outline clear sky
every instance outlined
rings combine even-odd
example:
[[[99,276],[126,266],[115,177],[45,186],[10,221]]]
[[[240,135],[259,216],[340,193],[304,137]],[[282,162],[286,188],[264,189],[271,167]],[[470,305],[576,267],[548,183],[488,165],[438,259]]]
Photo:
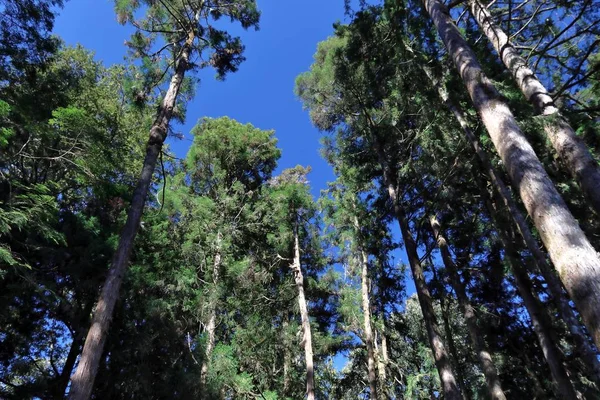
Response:
[[[213,71],[208,69],[200,75],[202,80],[193,101],[188,107],[187,121],[184,126],[174,128],[190,138],[189,132],[199,118],[206,116],[211,117],[229,116],[243,123],[251,123],[258,128],[275,130],[282,153],[280,169],[302,165],[312,165],[313,171],[309,177],[314,195],[318,195],[334,177],[332,170],[318,154],[320,133],[311,125],[307,114],[293,92],[295,77],[309,68],[318,42],[324,40],[333,33],[332,23],[344,20],[344,0],[306,0],[299,2],[276,0],[259,0],[258,4],[262,14],[259,31],[241,31],[242,40],[246,47],[245,55],[247,59],[236,73],[230,74],[224,82],[215,81]],[[124,41],[130,37],[131,29],[118,24],[115,17],[112,0],[69,0],[55,22],[55,32],[69,45],[79,44],[95,52],[97,60],[103,61],[107,66],[116,63],[121,63],[126,52]],[[188,140],[169,139],[169,145],[178,157],[184,157],[190,144]]]

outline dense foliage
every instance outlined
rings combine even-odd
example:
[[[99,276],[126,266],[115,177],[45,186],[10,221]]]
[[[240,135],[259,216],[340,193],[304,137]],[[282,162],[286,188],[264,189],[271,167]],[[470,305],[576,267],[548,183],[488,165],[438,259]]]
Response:
[[[496,1],[486,7],[489,18],[478,18],[475,0],[451,2],[444,7],[485,72],[475,83],[454,67],[464,55],[455,55],[432,21],[437,0],[347,3],[347,24],[335,23],[331,36],[317,45],[313,63],[296,79],[295,92],[321,136],[321,153],[337,176],[315,199],[310,183],[311,166],[282,166],[275,133],[225,117],[206,119],[185,107],[195,93],[195,70],[214,67],[219,80],[243,67],[242,39],[228,34],[226,21],[257,29],[260,15],[254,0],[115,1],[118,21],[134,26],[127,64],[106,67],[94,60],[91,49],[67,46],[50,33],[61,0],[2,0],[0,27],[0,399],[78,399],[71,390],[85,344],[94,334],[94,325],[104,309],[104,291],[114,274],[120,279],[97,351],[98,365],[89,375],[81,374],[94,399],[460,399],[592,399],[600,397],[599,323],[588,310],[600,305],[600,293],[576,288],[594,288],[600,276],[600,264],[591,262],[578,274],[578,260],[558,260],[549,238],[559,237],[566,228],[558,225],[548,234],[539,222],[540,215],[555,215],[558,209],[533,201],[515,177],[534,173],[535,164],[516,172],[491,132],[485,111],[506,103],[531,147],[576,221],[571,246],[587,242],[600,251],[598,212],[592,189],[571,166],[573,146],[554,147],[551,133],[568,126],[590,160],[588,172],[599,168],[600,1]],[[547,90],[557,113],[544,113],[523,91],[483,34],[489,20],[505,33]],[[187,155],[173,154],[163,142],[172,130],[171,121],[198,118]],[[122,247],[128,224],[135,223],[122,274],[113,255]],[[489,92],[469,97],[470,89],[484,82]],[[140,222],[132,220],[135,204],[144,209]],[[513,134],[499,122],[503,140]],[[477,104],[490,93],[492,106]]]

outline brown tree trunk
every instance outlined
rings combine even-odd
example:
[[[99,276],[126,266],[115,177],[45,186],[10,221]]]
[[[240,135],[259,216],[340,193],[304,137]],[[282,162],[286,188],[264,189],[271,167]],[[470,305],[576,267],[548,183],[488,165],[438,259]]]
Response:
[[[209,317],[205,331],[207,335],[207,340],[203,359],[201,367],[201,371],[200,380],[202,393],[200,394],[204,398],[208,398],[208,392],[206,389],[206,384],[208,372],[212,355],[216,341],[216,316],[218,296],[214,296],[211,300],[211,304],[209,304]],[[221,254],[222,250],[221,246],[222,238],[221,233],[218,231],[215,247],[215,252],[213,264],[213,287],[215,292],[218,292],[218,287],[219,282],[222,256]]]
[[[534,106],[537,114],[541,116],[545,132],[558,156],[573,176],[579,183],[588,200],[597,213],[600,214],[600,167],[584,143],[577,135],[566,119],[562,117],[552,98],[545,87],[537,78],[524,59],[513,45],[503,30],[495,24],[489,11],[476,0],[468,0],[471,12],[480,27],[499,55],[506,68],[510,71],[526,99]]]
[[[481,146],[477,138],[470,128],[462,110],[450,99],[446,90],[432,75],[430,70],[425,70],[432,81],[433,85],[437,87],[440,96],[442,100],[458,121],[467,138],[472,145],[478,157],[483,168],[501,200],[502,204],[507,208],[526,246],[533,256],[536,265],[547,284],[553,300],[571,335],[577,351],[581,356],[581,360],[589,371],[590,377],[600,388],[600,363],[597,357],[598,352],[593,344],[589,342],[581,324],[570,305],[561,283],[539,246],[530,229],[523,214],[513,198],[511,193],[498,172],[493,166],[488,157],[485,150]]]
[[[399,202],[392,172],[385,156],[381,143],[376,137],[374,143],[383,172],[383,179],[394,208],[394,212],[399,225],[407,256],[411,269],[430,344],[442,386],[445,400],[462,400],[462,398],[444,343],[435,315],[432,303],[432,299],[424,277],[416,243],[410,231],[408,222],[404,211]]]
[[[443,282],[439,280],[432,257],[430,255],[429,259],[432,269],[434,280],[438,282],[441,291],[439,298],[441,311],[441,315],[445,334],[449,350],[453,360],[458,382],[460,386],[462,395],[464,400],[470,400],[471,396],[470,395],[468,386],[466,382],[464,369],[462,366],[455,343],[451,325],[448,313],[450,312],[450,305],[447,303],[445,298],[446,294]]]
[[[474,349],[477,354],[481,368],[484,374],[488,391],[492,400],[506,400],[506,397],[502,389],[498,374],[491,355],[487,348],[485,341],[478,328],[475,311],[468,298],[465,286],[460,278],[456,265],[451,256],[446,239],[442,234],[440,225],[436,218],[432,217],[430,221],[432,229],[442,256],[442,259],[449,274],[452,286],[457,296],[458,301],[465,320]]]
[[[533,329],[545,359],[550,368],[553,381],[556,385],[560,399],[575,400],[577,396],[562,362],[562,356],[552,334],[552,327],[548,316],[538,298],[533,295],[530,279],[515,253],[511,239],[507,232],[508,230],[500,215],[500,211],[490,198],[479,176],[475,171],[474,176],[478,183],[483,198],[493,221],[498,230],[498,234],[504,248],[506,257],[513,274],[518,293],[522,299],[530,317]]]
[[[89,400],[106,340],[110,323],[119,294],[120,287],[128,264],[133,245],[140,223],[146,199],[158,157],[168,132],[168,128],[185,73],[189,65],[189,58],[195,34],[190,33],[183,47],[176,69],[164,98],[158,115],[151,128],[146,148],[146,153],[140,177],[135,189],[125,225],[122,231],[117,249],[113,257],[109,272],[99,297],[89,330],[87,334],[80,360],[75,373],[71,379],[71,386],[69,396],[69,400]]]
[[[307,400],[314,400],[315,396],[314,391],[314,368],[311,330],[309,316],[304,291],[303,280],[303,276],[301,268],[298,232],[298,228],[297,225],[294,229],[294,256],[293,263],[290,267],[294,273],[295,282],[298,292],[298,301],[301,317],[303,336],[302,343],[305,351],[306,373],[306,390]]]
[[[600,258],[577,223],[518,126],[510,110],[489,79],[485,76],[474,54],[452,21],[445,6],[438,0],[422,0],[432,19],[467,88],[472,100],[484,123],[515,187],[519,192],[522,200],[538,230],[563,283],[579,310],[597,346],[600,346]]]
[[[359,246],[360,257],[359,261],[361,266],[361,289],[362,297],[363,319],[364,339],[367,350],[367,365],[368,379],[371,399],[377,399],[377,382],[375,368],[375,357],[373,335],[371,321],[371,314],[369,292],[368,261],[368,255],[363,249],[363,245],[358,218],[354,215],[354,226],[357,239]]]
[[[89,329],[90,315],[93,309],[94,303],[93,301],[89,301],[84,307],[78,318],[78,326],[73,334],[73,338],[70,349],[56,384],[53,394],[56,399],[64,399],[66,390],[78,356],[85,337],[85,332]]]

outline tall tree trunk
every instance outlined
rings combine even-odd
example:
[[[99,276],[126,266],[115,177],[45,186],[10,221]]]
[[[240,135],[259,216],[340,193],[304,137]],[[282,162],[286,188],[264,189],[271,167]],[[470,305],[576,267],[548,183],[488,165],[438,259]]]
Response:
[[[485,125],[515,187],[519,192],[524,204],[535,224],[564,285],[578,308],[597,346],[600,346],[600,257],[591,245],[563,200],[518,126],[514,117],[506,104],[491,82],[485,75],[473,52],[452,21],[445,6],[438,0],[423,0],[426,9],[429,13],[470,94],[471,98]]]
[[[461,390],[462,395],[464,400],[470,400],[471,396],[470,395],[468,386],[466,382],[464,369],[462,366],[455,343],[449,316],[450,306],[446,301],[445,297],[446,295],[444,284],[438,277],[432,257],[430,255],[429,259],[432,269],[434,279],[440,286],[440,290],[441,290],[439,298],[443,325],[449,350],[453,360],[457,377]]]
[[[290,378],[291,360],[291,356],[289,348],[289,344],[286,339],[287,339],[287,332],[289,324],[287,313],[284,317],[282,324],[283,336],[282,334],[283,344],[283,391],[282,396],[286,399],[290,389]]]
[[[377,399],[377,382],[375,368],[375,357],[373,335],[371,321],[371,314],[369,292],[368,259],[368,255],[363,249],[363,245],[358,218],[354,215],[354,226],[356,235],[359,245],[361,272],[361,289],[362,297],[363,319],[364,339],[367,350],[367,365],[368,379],[371,399]]]
[[[457,296],[458,301],[465,320],[474,349],[477,354],[481,368],[484,374],[488,391],[492,400],[506,400],[506,397],[502,389],[495,364],[491,355],[480,332],[477,322],[475,311],[468,298],[465,287],[458,273],[457,267],[451,256],[446,239],[441,232],[441,228],[439,223],[435,217],[431,217],[430,221],[432,229],[442,256],[443,262],[448,272],[452,286]]]
[[[432,81],[433,85],[437,87],[439,95],[447,107],[454,115],[474,149],[482,166],[500,199],[502,204],[507,208],[526,246],[533,256],[536,265],[547,284],[553,300],[571,335],[577,351],[581,356],[581,360],[589,371],[590,378],[600,387],[600,362],[597,357],[598,353],[594,345],[590,343],[580,321],[576,316],[570,305],[561,283],[555,272],[546,259],[545,255],[539,247],[524,216],[498,171],[494,168],[481,144],[470,128],[462,110],[450,99],[446,89],[433,76],[430,70],[424,69]]]
[[[306,368],[306,388],[307,400],[314,400],[314,368],[311,330],[309,316],[304,291],[303,273],[301,269],[298,231],[298,227],[294,226],[294,256],[293,263],[290,267],[294,273],[295,282],[298,292],[298,301],[301,317],[303,336],[302,343],[304,347]]]
[[[117,249],[113,257],[109,272],[99,297],[77,369],[71,379],[70,400],[88,400],[91,395],[94,382],[102,355],[114,309],[119,296],[119,292],[129,260],[133,245],[140,223],[147,195],[157,161],[168,132],[169,125],[185,73],[189,66],[189,58],[195,34],[190,33],[184,45],[174,73],[162,103],[159,113],[150,130],[143,167],[135,189],[125,225],[122,231]]]
[[[388,164],[379,138],[375,138],[374,144],[383,172],[383,179],[394,208],[394,212],[399,225],[407,256],[411,269],[430,344],[442,386],[445,400],[463,400],[449,359],[433,308],[431,295],[427,287],[417,249],[417,245],[410,231],[408,222],[404,211],[399,202],[393,176],[395,175]]]
[[[512,271],[516,286],[530,317],[533,329],[545,359],[550,368],[553,381],[556,385],[560,399],[575,400],[577,396],[562,362],[561,353],[552,334],[552,327],[548,316],[538,298],[533,295],[532,291],[531,282],[524,267],[519,261],[508,233],[509,229],[500,216],[501,212],[491,199],[476,171],[474,174],[489,213],[497,228],[499,237],[504,248],[507,260]]]
[[[218,296],[214,296],[210,299],[209,310],[209,319],[205,331],[207,335],[207,339],[204,357],[202,362],[200,380],[202,393],[201,396],[206,399],[208,396],[208,392],[206,389],[206,384],[208,372],[212,355],[216,341],[215,337],[216,325],[216,316]],[[222,258],[222,235],[218,231],[215,246],[215,252],[213,264],[213,291],[218,294],[218,288]]]
[[[86,330],[89,329],[88,327],[90,320],[90,315],[94,305],[94,301],[89,301],[84,307],[79,319],[79,325],[74,333],[70,349],[64,364],[60,375],[57,381],[55,390],[54,391],[54,395],[56,399],[64,399],[66,390],[78,356],[85,337]]]
[[[562,117],[552,98],[543,84],[537,78],[524,59],[513,45],[503,30],[494,22],[487,8],[481,5],[478,0],[468,0],[471,12],[480,27],[499,55],[506,68],[510,71],[526,99],[534,106],[537,114],[541,116],[544,130],[554,149],[567,168],[578,182],[591,205],[599,215],[600,213],[600,167],[584,143],[577,135],[566,119]]]

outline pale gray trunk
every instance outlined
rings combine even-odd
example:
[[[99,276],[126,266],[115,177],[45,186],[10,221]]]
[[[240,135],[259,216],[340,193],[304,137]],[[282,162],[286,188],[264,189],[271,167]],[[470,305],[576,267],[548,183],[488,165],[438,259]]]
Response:
[[[475,311],[467,296],[466,289],[460,277],[456,266],[451,256],[445,237],[442,235],[439,223],[435,217],[431,217],[430,221],[432,229],[442,256],[442,259],[449,274],[452,286],[457,296],[458,301],[465,320],[474,349],[477,354],[481,368],[484,374],[488,391],[492,400],[506,400],[506,397],[502,389],[495,364],[477,325]]]
[[[362,240],[358,218],[354,215],[354,226],[357,239],[359,246],[360,257],[359,261],[361,266],[361,291],[362,297],[363,319],[364,339],[367,350],[367,365],[368,379],[370,390],[370,399],[377,399],[377,385],[375,367],[375,358],[371,317],[369,290],[368,263],[368,256],[364,250]]]
[[[200,381],[200,385],[202,392],[201,396],[206,399],[209,393],[206,389],[207,376],[209,371],[212,354],[216,341],[216,320],[218,296],[218,289],[222,259],[222,237],[220,232],[218,231],[215,246],[215,251],[213,263],[213,274],[212,278],[213,288],[214,295],[209,299],[210,303],[208,306],[208,322],[205,326],[205,330],[207,337],[206,345],[201,367]]]
[[[470,94],[471,98],[485,125],[514,185],[518,190],[525,206],[536,226],[565,287],[578,308],[597,346],[600,344],[600,258],[573,217],[533,150],[521,131],[508,107],[489,79],[484,74],[474,54],[452,21],[445,6],[438,0],[423,0],[426,9],[429,13]]]
[[[399,225],[407,256],[413,277],[431,348],[440,379],[445,400],[461,400],[462,396],[456,380],[436,318],[432,303],[432,299],[424,277],[416,243],[410,231],[404,210],[400,205],[390,167],[386,161],[385,154],[379,140],[375,138],[375,147],[383,173],[383,179],[394,208],[395,215]]]
[[[550,319],[540,302],[533,294],[530,280],[525,269],[517,259],[512,241],[507,232],[506,225],[500,216],[501,212],[489,197],[488,193],[475,171],[474,176],[477,182],[489,213],[497,228],[499,237],[505,250],[505,254],[514,277],[517,290],[529,314],[533,329],[545,359],[550,368],[553,381],[561,399],[576,400],[577,396],[562,362],[561,353],[553,337]]]
[[[548,262],[545,255],[540,248],[523,214],[516,203],[511,193],[498,172],[493,166],[485,151],[481,146],[477,138],[470,128],[462,110],[449,98],[447,91],[432,75],[430,70],[424,70],[432,81],[433,85],[438,88],[438,92],[442,100],[458,121],[467,138],[472,145],[482,165],[497,193],[500,197],[501,202],[508,210],[526,246],[533,256],[535,263],[548,285],[552,298],[572,336],[575,346],[590,374],[590,378],[600,387],[600,363],[597,357],[598,353],[594,345],[590,343],[579,320],[570,305],[561,283],[555,272]]]
[[[298,291],[298,302],[300,311],[303,336],[302,342],[305,354],[306,372],[306,390],[307,400],[314,400],[315,396],[314,391],[314,368],[311,330],[309,316],[304,291],[303,280],[303,276],[301,268],[298,231],[298,227],[294,226],[294,256],[293,263],[290,267],[294,273],[295,284]]]
[[[169,125],[185,73],[189,65],[189,58],[195,34],[190,33],[183,47],[176,69],[164,98],[158,115],[151,128],[142,170],[135,189],[125,225],[122,231],[117,249],[113,257],[110,269],[96,306],[77,369],[71,379],[71,386],[69,394],[69,400],[86,400],[90,398],[106,340],[110,323],[119,294],[120,287],[128,264],[133,245],[140,223],[147,195],[159,154],[168,132]]]
[[[289,348],[289,344],[287,340],[287,333],[289,324],[288,320],[288,316],[286,315],[283,320],[282,324],[283,336],[282,334],[283,346],[283,392],[282,394],[285,399],[290,389],[290,378],[291,360],[291,356]]]
[[[533,106],[542,119],[544,130],[554,149],[567,168],[579,183],[584,193],[594,209],[600,215],[600,167],[584,143],[577,135],[566,119],[562,117],[552,98],[543,84],[537,78],[524,59],[513,45],[503,30],[495,24],[489,11],[476,0],[469,0],[471,12],[480,27],[499,55],[502,61],[512,74],[517,84],[525,97]]]
[[[375,360],[372,329],[371,322],[369,290],[368,265],[367,255],[362,249],[361,252],[361,280],[362,304],[364,319],[364,330],[365,342],[367,349],[368,379],[371,393],[370,394],[370,398],[375,399],[377,398],[377,386],[375,368]]]

